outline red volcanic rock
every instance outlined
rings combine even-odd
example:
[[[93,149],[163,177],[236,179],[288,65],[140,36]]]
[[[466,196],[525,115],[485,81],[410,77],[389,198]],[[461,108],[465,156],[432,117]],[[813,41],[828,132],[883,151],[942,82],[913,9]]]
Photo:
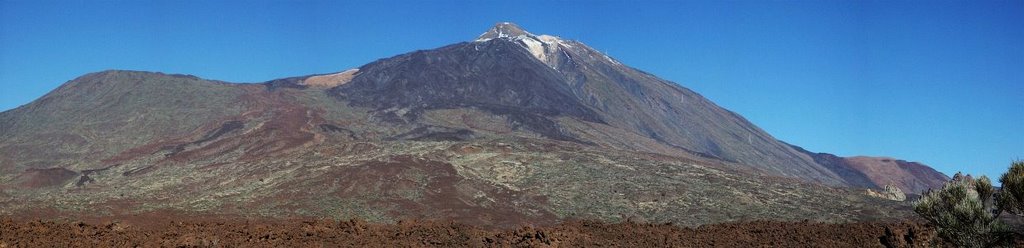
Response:
[[[934,228],[915,222],[834,224],[807,222],[773,222],[763,221],[719,224],[690,228],[661,224],[645,224],[629,222],[613,224],[588,221],[571,221],[551,226],[491,230],[452,222],[404,221],[394,224],[374,224],[357,220],[343,221],[319,220],[240,220],[194,219],[163,222],[157,225],[140,226],[132,224],[133,220],[94,223],[86,222],[55,222],[0,219],[0,247],[120,247],[131,246],[156,247],[363,247],[640,247],[923,247],[936,242],[943,243],[934,236]]]

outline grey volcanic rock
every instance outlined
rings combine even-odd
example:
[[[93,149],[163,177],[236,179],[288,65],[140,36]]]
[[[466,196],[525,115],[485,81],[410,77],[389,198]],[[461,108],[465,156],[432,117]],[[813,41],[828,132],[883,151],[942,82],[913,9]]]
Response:
[[[360,73],[348,83],[331,90],[341,98],[354,106],[375,108],[376,115],[383,119],[409,123],[415,122],[423,111],[437,109],[476,108],[507,117],[512,121],[521,124],[523,128],[553,139],[578,141],[559,127],[550,117],[557,116],[567,116],[590,122],[603,123],[602,118],[592,109],[579,102],[557,72],[550,69],[515,44],[499,40],[477,43],[462,43],[433,50],[415,52],[377,61],[359,68]]]
[[[557,72],[551,70],[514,44],[497,40],[478,43],[462,43],[433,50],[419,51],[374,62],[360,68],[360,73],[347,84],[337,87],[334,91],[355,105],[374,107],[379,109],[396,108],[409,108],[417,112],[423,109],[476,107],[497,110],[514,108],[518,111],[551,115],[567,115],[594,122],[602,122],[595,112],[579,102]]]

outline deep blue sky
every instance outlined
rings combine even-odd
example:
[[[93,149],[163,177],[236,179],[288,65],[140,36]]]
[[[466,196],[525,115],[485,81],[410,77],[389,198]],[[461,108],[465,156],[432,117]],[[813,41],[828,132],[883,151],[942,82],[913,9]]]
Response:
[[[428,49],[474,38],[498,21],[513,21],[535,34],[551,34],[582,41],[627,64],[683,85],[742,115],[780,139],[816,151],[850,155],[885,155],[928,164],[948,174],[960,171],[997,177],[1013,160],[1024,156],[1024,1],[986,2],[903,2],[825,1],[795,2],[621,2],[599,1],[574,2],[522,1],[484,2],[276,2],[124,1],[84,1],[62,2],[0,0],[0,111],[23,105],[81,74],[108,69],[127,69],[191,74],[206,78],[237,82],[258,82],[283,77],[338,71],[417,49]]]

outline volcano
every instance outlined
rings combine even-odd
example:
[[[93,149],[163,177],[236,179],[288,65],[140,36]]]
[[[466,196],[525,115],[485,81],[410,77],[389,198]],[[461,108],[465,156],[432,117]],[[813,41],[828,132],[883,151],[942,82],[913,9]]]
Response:
[[[556,223],[569,218],[617,221],[629,218],[692,225],[751,219],[849,221],[902,217],[910,213],[907,204],[868,196],[863,191],[893,185],[910,194],[941,186],[947,176],[920,164],[886,158],[846,158],[808,151],[779,141],[738,114],[725,109],[687,88],[631,67],[580,42],[549,35],[535,35],[511,23],[499,23],[474,39],[438,48],[407,53],[331,73],[283,78],[255,84],[228,83],[186,75],[114,70],[87,74],[68,82],[31,103],[0,114],[0,214],[22,214],[43,208],[57,216],[109,216],[155,212],[195,215],[361,218],[385,222],[409,218],[443,219],[488,226]]]

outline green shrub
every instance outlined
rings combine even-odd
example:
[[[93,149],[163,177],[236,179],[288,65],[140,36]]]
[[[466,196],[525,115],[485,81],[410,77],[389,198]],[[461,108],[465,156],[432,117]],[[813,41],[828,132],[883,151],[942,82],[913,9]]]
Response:
[[[1002,185],[1002,189],[997,200],[997,204],[999,208],[1013,214],[1020,215],[1024,215],[1024,161],[1015,161],[1012,164],[1008,172],[1004,173],[1000,178],[1000,182]]]
[[[954,179],[938,190],[929,191],[917,201],[913,203],[914,211],[937,227],[938,235],[945,240],[959,247],[989,247],[1003,244],[1006,240],[1005,236],[1006,230],[1005,226],[997,220],[999,211],[993,207],[990,199],[994,191],[990,181],[984,176],[976,180],[969,177],[960,176],[958,172]]]

